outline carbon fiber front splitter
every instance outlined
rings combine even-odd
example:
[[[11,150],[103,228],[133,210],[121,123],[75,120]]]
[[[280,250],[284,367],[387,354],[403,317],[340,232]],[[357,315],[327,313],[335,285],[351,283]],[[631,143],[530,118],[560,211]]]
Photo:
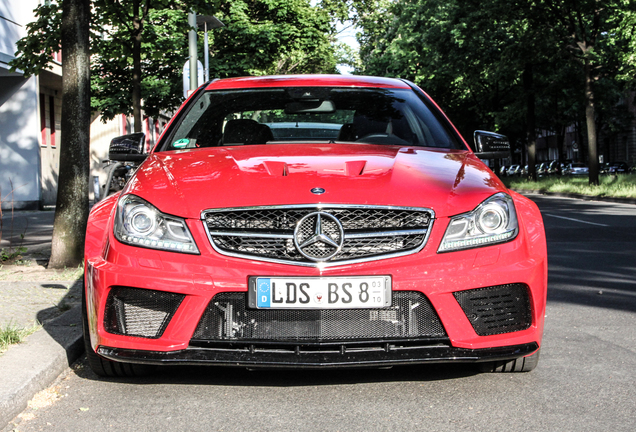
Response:
[[[509,360],[530,355],[540,347],[536,342],[526,344],[482,349],[464,349],[441,344],[426,346],[418,346],[396,347],[391,345],[361,348],[317,351],[304,351],[298,348],[294,350],[284,350],[273,348],[254,348],[254,346],[241,348],[191,347],[184,350],[164,352],[101,347],[96,352],[101,356],[114,361],[130,363],[162,365],[212,365],[254,367],[326,368],[384,366],[426,363],[470,363]]]

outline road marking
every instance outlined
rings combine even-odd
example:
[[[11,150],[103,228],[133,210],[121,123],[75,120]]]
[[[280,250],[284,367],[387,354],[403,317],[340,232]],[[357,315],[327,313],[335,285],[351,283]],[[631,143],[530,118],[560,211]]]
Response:
[[[586,224],[594,225],[598,226],[609,227],[610,225],[603,224],[585,221],[577,219],[566,217],[551,214],[547,213],[543,213],[547,216],[573,221]]]

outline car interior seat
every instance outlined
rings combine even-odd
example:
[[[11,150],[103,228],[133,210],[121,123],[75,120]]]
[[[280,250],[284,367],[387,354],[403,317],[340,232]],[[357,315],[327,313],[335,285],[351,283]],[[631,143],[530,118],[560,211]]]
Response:
[[[264,144],[274,139],[271,129],[266,125],[262,124],[250,119],[234,119],[236,120],[231,120],[226,123],[222,139],[222,145],[239,145]]]
[[[356,141],[365,136],[373,134],[386,134],[390,121],[383,119],[378,120],[358,111],[354,115],[353,122],[344,124],[339,132],[338,141]]]

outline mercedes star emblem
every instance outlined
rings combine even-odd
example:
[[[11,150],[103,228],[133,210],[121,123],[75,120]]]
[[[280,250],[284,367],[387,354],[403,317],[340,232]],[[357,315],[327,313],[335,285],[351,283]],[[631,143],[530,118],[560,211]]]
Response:
[[[298,223],[294,232],[294,243],[297,249],[305,258],[318,262],[324,262],[334,257],[340,250],[344,241],[344,230],[339,220],[328,212],[318,211],[309,214],[303,217]]]
[[[315,194],[321,194],[325,193],[325,189],[318,187],[316,187],[311,189],[311,192]]]

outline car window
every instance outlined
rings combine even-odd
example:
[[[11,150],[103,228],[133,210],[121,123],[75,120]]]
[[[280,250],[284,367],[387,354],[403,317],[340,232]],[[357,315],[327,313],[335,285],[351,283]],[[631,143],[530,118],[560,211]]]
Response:
[[[442,124],[427,104],[409,89],[307,88],[269,89],[250,89],[207,91],[189,106],[188,110],[170,130],[158,151],[221,146],[263,144],[318,142],[356,142],[385,145],[419,146],[445,148],[465,148],[448,129],[448,125]]]

